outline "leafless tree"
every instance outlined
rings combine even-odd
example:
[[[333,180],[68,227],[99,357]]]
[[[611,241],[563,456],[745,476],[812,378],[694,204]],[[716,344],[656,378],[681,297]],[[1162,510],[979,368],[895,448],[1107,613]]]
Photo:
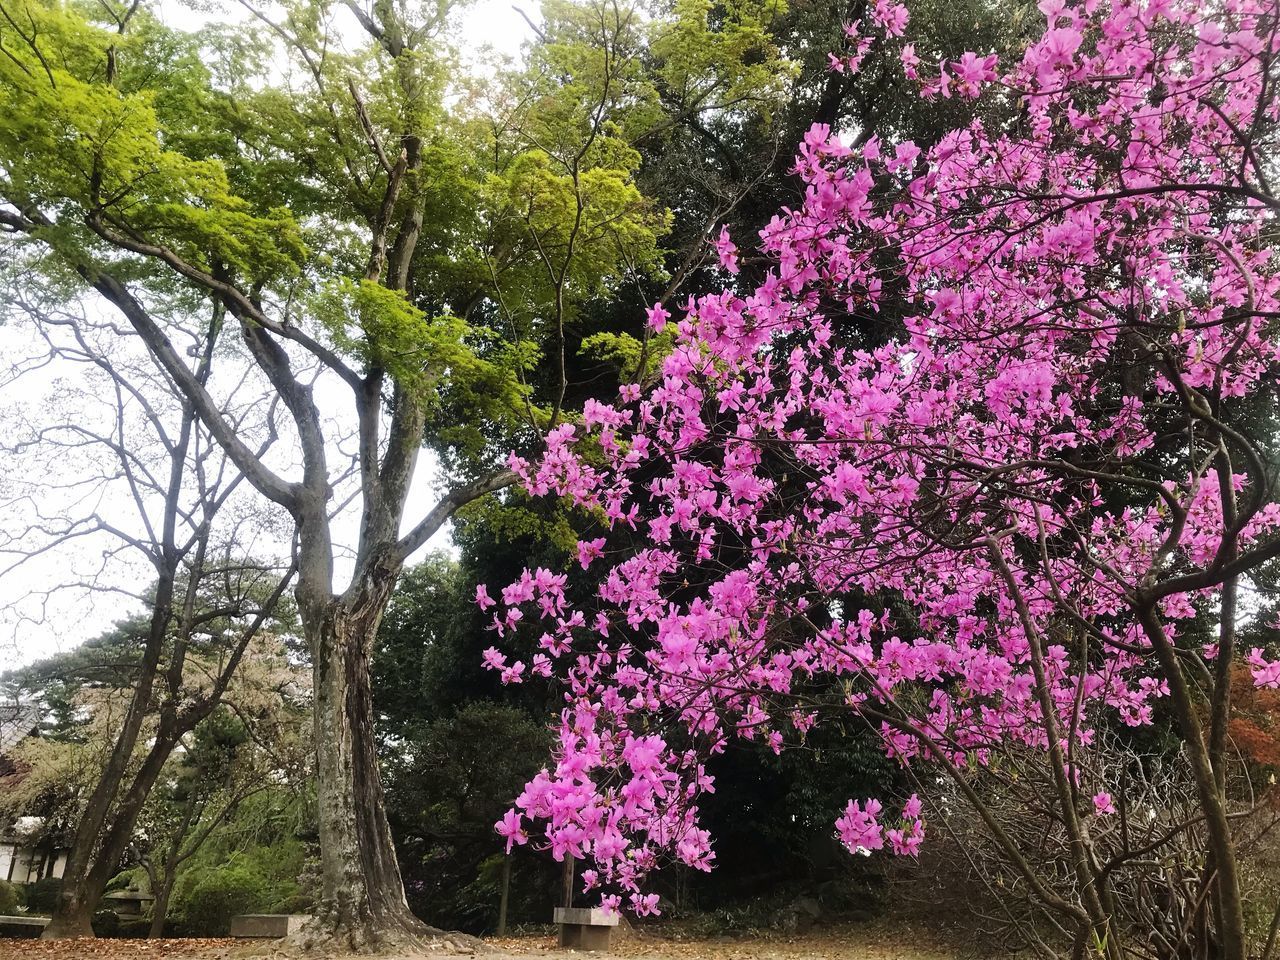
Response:
[[[6,514],[21,519],[0,533],[0,577],[15,577],[38,556],[60,556],[70,565],[75,555],[98,549],[102,556],[88,576],[74,574],[34,589],[45,599],[60,594],[80,597],[104,590],[130,597],[145,610],[137,635],[126,638],[124,663],[106,666],[126,676],[130,689],[96,783],[82,804],[64,876],[63,900],[50,928],[55,935],[92,935],[90,919],[130,840],[145,802],[176,745],[218,707],[252,641],[282,613],[281,600],[296,571],[292,559],[271,560],[257,555],[272,542],[241,492],[245,477],[211,436],[190,402],[175,402],[174,387],[110,324],[82,306],[63,304],[54,308],[30,298],[17,278],[0,292],[5,313],[22,312],[44,349],[11,367],[11,386],[41,371],[64,374],[54,402],[24,416],[0,451],[7,461]],[[276,440],[273,405],[242,382],[231,385],[218,415],[263,458]],[[197,327],[178,327],[197,382],[206,386],[215,376],[224,314],[219,306]],[[69,668],[90,684],[103,664],[76,661]],[[149,572],[139,587],[120,579],[137,573],[139,560]]]

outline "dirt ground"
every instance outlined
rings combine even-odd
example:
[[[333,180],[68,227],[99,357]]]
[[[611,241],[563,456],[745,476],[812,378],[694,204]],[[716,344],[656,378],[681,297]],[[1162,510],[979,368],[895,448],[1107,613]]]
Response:
[[[590,957],[636,960],[962,960],[975,955],[974,946],[953,947],[942,944],[915,930],[866,924],[789,937],[779,935],[734,939],[673,939],[642,935],[627,938],[606,954],[586,954],[560,950],[551,937],[527,937],[486,940],[489,950],[479,956],[486,960],[585,960]],[[275,960],[298,955],[277,950],[273,944],[229,939],[107,940],[49,941],[0,939],[0,960],[217,960]],[[396,955],[385,960],[419,960],[406,955]],[[449,954],[427,954],[418,957],[441,958]],[[333,955],[322,960],[344,960]]]

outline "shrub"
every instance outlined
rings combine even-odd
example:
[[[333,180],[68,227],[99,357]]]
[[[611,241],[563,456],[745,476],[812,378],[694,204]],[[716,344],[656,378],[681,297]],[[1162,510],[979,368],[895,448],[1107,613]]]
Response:
[[[6,881],[0,880],[0,915],[12,915],[16,910],[20,902],[19,894],[17,888],[12,884]]]
[[[49,877],[40,880],[28,886],[26,893],[27,907],[30,912],[38,914],[51,914],[54,910],[62,891],[63,883],[61,879]]]
[[[108,893],[120,890],[130,890],[149,889],[149,878],[145,868],[139,866],[118,873],[107,882],[104,892]]]
[[[126,939],[142,939],[148,937],[151,923],[150,918],[130,918],[118,917],[118,925],[114,933],[104,935]],[[95,923],[95,931],[98,929]]]
[[[285,914],[300,914],[309,913],[314,906],[315,898],[300,892],[281,899],[272,904],[269,912]]]
[[[197,881],[187,897],[184,926],[193,934],[199,936],[224,936],[229,933],[231,918],[239,914],[264,911],[272,901],[271,887],[258,871],[242,865],[233,865],[211,871]]]
[[[96,936],[107,938],[117,936],[122,919],[112,910],[104,908],[93,913],[91,920],[91,928]]]

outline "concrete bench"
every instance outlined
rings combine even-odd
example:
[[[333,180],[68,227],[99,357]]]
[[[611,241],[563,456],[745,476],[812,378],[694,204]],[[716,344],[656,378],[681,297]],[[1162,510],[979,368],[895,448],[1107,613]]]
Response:
[[[300,930],[312,918],[308,915],[294,914],[251,914],[234,916],[231,921],[230,936],[240,938],[280,938],[288,936]]]
[[[559,907],[554,909],[554,922],[559,925],[559,945],[563,948],[592,951],[609,949],[611,933],[619,924],[619,914],[609,913],[600,908],[573,908]]]
[[[0,915],[0,937],[11,938],[39,938],[50,921],[47,917],[24,916],[18,915]]]

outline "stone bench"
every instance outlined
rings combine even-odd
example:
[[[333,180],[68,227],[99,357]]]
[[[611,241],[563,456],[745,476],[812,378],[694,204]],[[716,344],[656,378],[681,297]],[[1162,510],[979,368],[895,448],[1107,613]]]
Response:
[[[39,938],[50,921],[47,917],[12,915],[0,915],[0,937],[9,938]]]
[[[308,915],[296,914],[251,914],[234,916],[231,921],[229,936],[239,938],[280,938],[288,936],[300,930],[312,918]]]
[[[573,908],[559,907],[554,909],[554,922],[559,925],[559,945],[563,948],[593,951],[609,949],[611,932],[619,925],[619,915],[599,908]]]

